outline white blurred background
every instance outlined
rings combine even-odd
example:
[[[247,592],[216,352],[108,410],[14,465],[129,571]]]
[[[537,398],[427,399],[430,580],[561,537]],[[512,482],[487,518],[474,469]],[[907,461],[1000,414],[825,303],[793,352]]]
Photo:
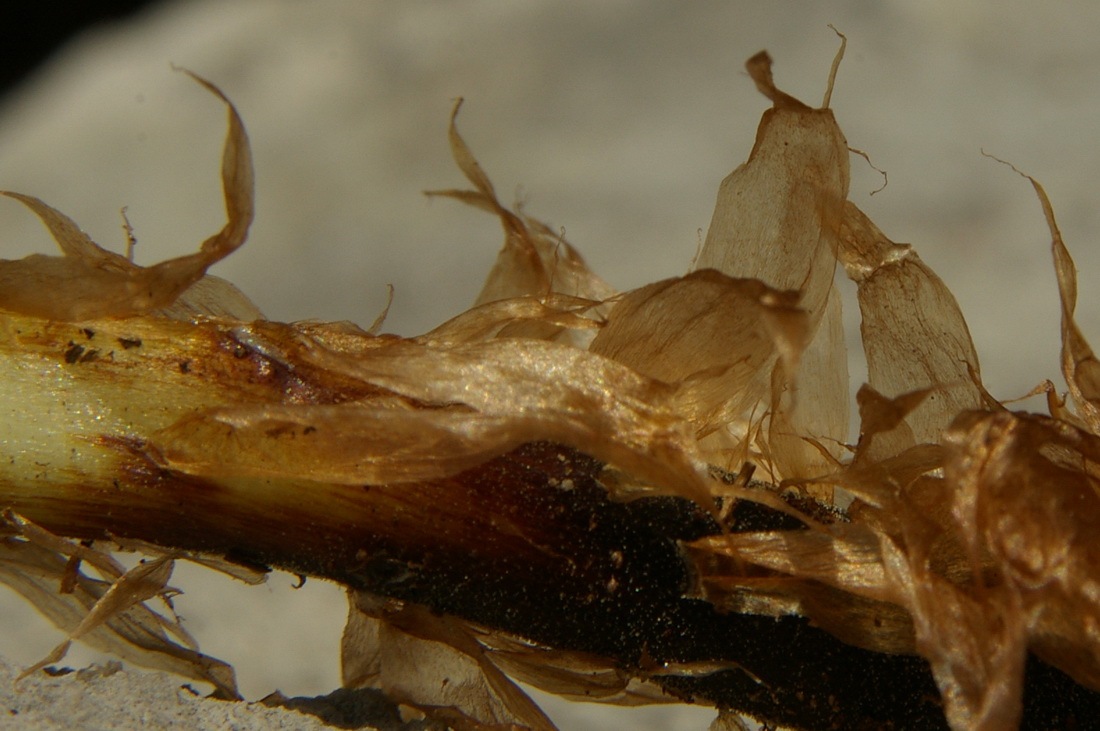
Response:
[[[599,273],[623,290],[686,271],[709,222],[718,182],[748,155],[765,101],[743,71],[743,60],[764,47],[773,55],[779,88],[818,106],[839,39],[825,25],[831,22],[850,39],[831,103],[848,141],[890,174],[888,188],[860,158],[853,157],[851,196],[893,240],[912,243],[955,293],[971,326],[988,388],[1002,400],[1023,394],[1046,377],[1058,382],[1058,301],[1044,220],[1028,183],[980,154],[982,149],[1009,160],[1045,184],[1081,273],[1080,323],[1087,334],[1100,337],[1097,181],[1100,177],[1100,6],[1087,0],[1042,5],[1022,0],[769,2],[717,0],[680,3],[651,0],[409,1],[171,0],[120,24],[97,28],[76,39],[0,105],[0,188],[36,195],[73,218],[99,243],[122,250],[120,208],[127,205],[143,265],[191,251],[224,223],[218,168],[226,118],[220,103],[169,66],[182,65],[216,82],[236,102],[251,135],[257,170],[257,218],[248,245],[213,271],[244,289],[270,318],[372,321],[385,304],[387,282],[397,289],[386,330],[412,336],[465,309],[477,292],[502,239],[496,220],[453,201],[427,201],[421,190],[466,186],[450,159],[445,128],[454,98],[466,97],[458,125],[505,201],[522,200],[528,212],[564,230]],[[268,587],[251,590],[181,573],[172,582],[188,592],[176,602],[205,651],[235,664],[246,696],[320,694],[338,686],[337,644],[345,609],[340,591],[317,581],[292,592],[292,577],[276,576]],[[549,712],[564,730],[605,728],[702,729],[714,713],[696,708],[639,713],[554,703]],[[0,591],[0,654],[29,665],[60,639],[15,597]],[[55,250],[37,219],[14,201],[0,201],[0,258]],[[863,378],[854,367],[852,392]]]

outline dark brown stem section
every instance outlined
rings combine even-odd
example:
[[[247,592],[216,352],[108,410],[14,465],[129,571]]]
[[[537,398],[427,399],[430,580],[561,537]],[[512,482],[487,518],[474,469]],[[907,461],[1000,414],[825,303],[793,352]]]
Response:
[[[573,449],[550,443],[530,444],[447,480],[387,486],[348,486],[255,479],[206,481],[163,470],[134,441],[104,441],[118,459],[118,478],[107,485],[68,486],[63,495],[49,488],[32,493],[0,487],[0,502],[56,533],[79,538],[129,537],[183,549],[221,554],[237,561],[332,579],[352,587],[417,603],[556,648],[595,653],[637,673],[665,662],[728,661],[742,667],[701,677],[669,676],[659,679],[665,688],[689,701],[710,702],[773,724],[803,729],[946,729],[938,693],[926,662],[919,657],[876,653],[846,645],[799,617],[775,618],[719,612],[706,601],[689,597],[694,578],[680,544],[718,531],[710,516],[685,499],[663,498],[611,501],[598,478],[603,465]],[[1100,718],[1100,695],[1082,689],[1061,673],[1033,659],[1028,664],[1024,728],[1083,728],[1090,718]],[[732,530],[798,530],[793,518],[745,501],[732,512]]]

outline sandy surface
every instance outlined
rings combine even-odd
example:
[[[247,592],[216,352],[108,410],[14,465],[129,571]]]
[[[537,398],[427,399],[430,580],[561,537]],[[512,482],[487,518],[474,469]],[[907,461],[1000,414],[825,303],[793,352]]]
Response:
[[[831,103],[849,141],[889,172],[889,187],[871,197],[881,178],[855,157],[851,195],[894,240],[913,243],[956,293],[971,325],[989,390],[1008,399],[1057,374],[1057,299],[1044,223],[1027,183],[980,154],[983,149],[1012,161],[1045,183],[1082,274],[1080,314],[1084,332],[1100,338],[1100,273],[1097,131],[1100,127],[1100,48],[1094,40],[1100,6],[1086,1],[1042,5],[1016,0],[950,2],[590,2],[580,0],[432,2],[169,1],[132,23],[100,29],[81,38],[0,109],[0,187],[37,195],[74,218],[100,243],[122,247],[118,209],[127,205],[142,264],[190,250],[223,224],[217,168],[225,115],[217,102],[168,67],[175,62],[216,81],[237,102],[254,141],[259,215],[249,245],[214,271],[241,286],[272,319],[325,318],[370,323],[385,302],[387,282],[397,286],[388,328],[403,334],[422,332],[470,303],[500,242],[497,222],[449,201],[426,202],[419,191],[465,184],[449,159],[444,129],[454,97],[466,97],[459,125],[504,199],[521,198],[530,212],[562,227],[600,273],[622,289],[685,271],[710,218],[717,182],[747,156],[765,102],[742,71],[743,60],[764,47],[774,55],[780,88],[818,104],[838,40],[825,23],[837,24],[851,41]],[[287,576],[254,590],[196,575],[173,580],[189,593],[177,603],[205,651],[234,663],[246,695],[325,693],[337,685],[337,643],[345,609],[338,589],[315,582],[296,592]],[[47,652],[58,637],[16,599],[0,592],[0,651],[21,666]],[[666,730],[705,728],[710,711],[623,721],[622,712],[563,705],[550,711],[565,729],[599,729],[613,722]],[[53,249],[36,219],[11,201],[0,205],[0,257]]]
[[[56,676],[38,674],[15,683],[18,670],[0,660],[0,728],[24,731],[100,731],[106,729],[172,729],[202,731],[261,729],[269,731],[312,731],[331,728],[315,717],[294,711],[268,707],[255,703],[226,702],[204,698],[194,689],[167,675],[121,669],[117,664],[98,665]]]

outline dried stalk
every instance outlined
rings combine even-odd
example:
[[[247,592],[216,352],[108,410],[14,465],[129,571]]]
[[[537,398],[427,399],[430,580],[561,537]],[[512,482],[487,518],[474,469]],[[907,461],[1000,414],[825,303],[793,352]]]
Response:
[[[149,602],[164,598],[173,560],[202,560],[251,581],[271,567],[340,581],[352,598],[342,655],[345,686],[380,686],[391,699],[462,729],[507,725],[550,730],[553,726],[508,676],[566,695],[619,703],[702,701],[795,728],[993,728],[1080,723],[1100,711],[1100,645],[1094,536],[1100,517],[1094,357],[1073,322],[1076,278],[1043,193],[1062,294],[1065,374],[1081,413],[1052,398],[1050,416],[1011,414],[984,391],[969,334],[951,294],[909,247],[895,245],[847,200],[847,145],[830,109],[812,109],[775,88],[766,53],[749,60],[749,73],[774,105],[764,116],[751,158],[723,181],[698,271],[619,295],[588,269],[580,255],[550,229],[505,208],[451,121],[451,150],[474,190],[440,191],[499,216],[506,242],[476,307],[418,338],[377,335],[348,324],[268,323],[232,285],[204,276],[207,267],[242,244],[252,217],[251,164],[244,128],[228,100],[230,126],[221,170],[229,222],[195,254],[144,269],[95,245],[71,220],[35,198],[9,193],[43,219],[66,255],[0,262],[0,376],[10,413],[0,426],[6,459],[0,463],[0,579],[32,598],[69,636],[47,661],[56,661],[73,638],[96,642],[130,659],[206,680],[227,697],[237,694],[231,668],[200,654],[168,613],[153,612]],[[857,284],[871,382],[858,393],[862,434],[848,455],[845,359],[834,270],[839,263]],[[143,550],[154,560],[125,573],[107,555],[116,547]],[[847,513],[828,502],[838,488],[855,498]],[[749,481],[752,464],[768,482]],[[746,467],[735,476],[715,465]]]

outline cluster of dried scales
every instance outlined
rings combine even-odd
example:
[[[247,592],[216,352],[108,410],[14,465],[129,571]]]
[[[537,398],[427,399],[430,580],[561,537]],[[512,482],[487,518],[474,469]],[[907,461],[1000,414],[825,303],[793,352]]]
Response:
[[[204,271],[243,243],[252,215],[252,172],[247,135],[231,103],[210,83],[197,79],[229,106],[229,130],[221,169],[229,222],[195,254],[145,268],[93,244],[70,219],[35,198],[7,192],[42,218],[65,254],[0,262],[0,366],[11,417],[0,429],[6,452],[0,471],[0,580],[26,596],[68,636],[37,668],[60,658],[77,638],[135,662],[211,682],[223,696],[237,696],[231,668],[199,653],[170,611],[172,561],[196,560],[255,582],[269,565],[342,581],[351,596],[342,660],[345,686],[382,688],[392,700],[457,728],[554,728],[510,677],[568,696],[622,703],[696,700],[797,727],[899,726],[932,720],[961,729],[1007,728],[1052,711],[1028,703],[1024,670],[1037,662],[1057,694],[1067,724],[1100,688],[1100,557],[1092,539],[1100,519],[1100,381],[1095,358],[1073,321],[1076,275],[1043,190],[1034,183],[1051,229],[1062,306],[1063,370],[1074,406],[1048,393],[1050,416],[1010,412],[985,392],[967,327],[950,292],[910,247],[890,242],[848,198],[848,146],[828,107],[813,109],[776,88],[764,53],[747,62],[750,75],[769,100],[750,159],[722,182],[711,227],[692,273],[617,293],[553,230],[505,208],[451,121],[453,157],[474,189],[436,192],[488,210],[501,219],[506,240],[475,307],[418,338],[381,335],[347,324],[265,322],[243,294]],[[870,382],[859,390],[860,440],[848,448],[848,382],[836,264],[857,284]],[[752,650],[755,633],[783,643],[797,668]],[[126,572],[109,555],[115,549],[142,551],[151,559]],[[841,677],[859,677],[872,701],[848,698]],[[828,509],[835,492],[853,499],[846,511]]]

